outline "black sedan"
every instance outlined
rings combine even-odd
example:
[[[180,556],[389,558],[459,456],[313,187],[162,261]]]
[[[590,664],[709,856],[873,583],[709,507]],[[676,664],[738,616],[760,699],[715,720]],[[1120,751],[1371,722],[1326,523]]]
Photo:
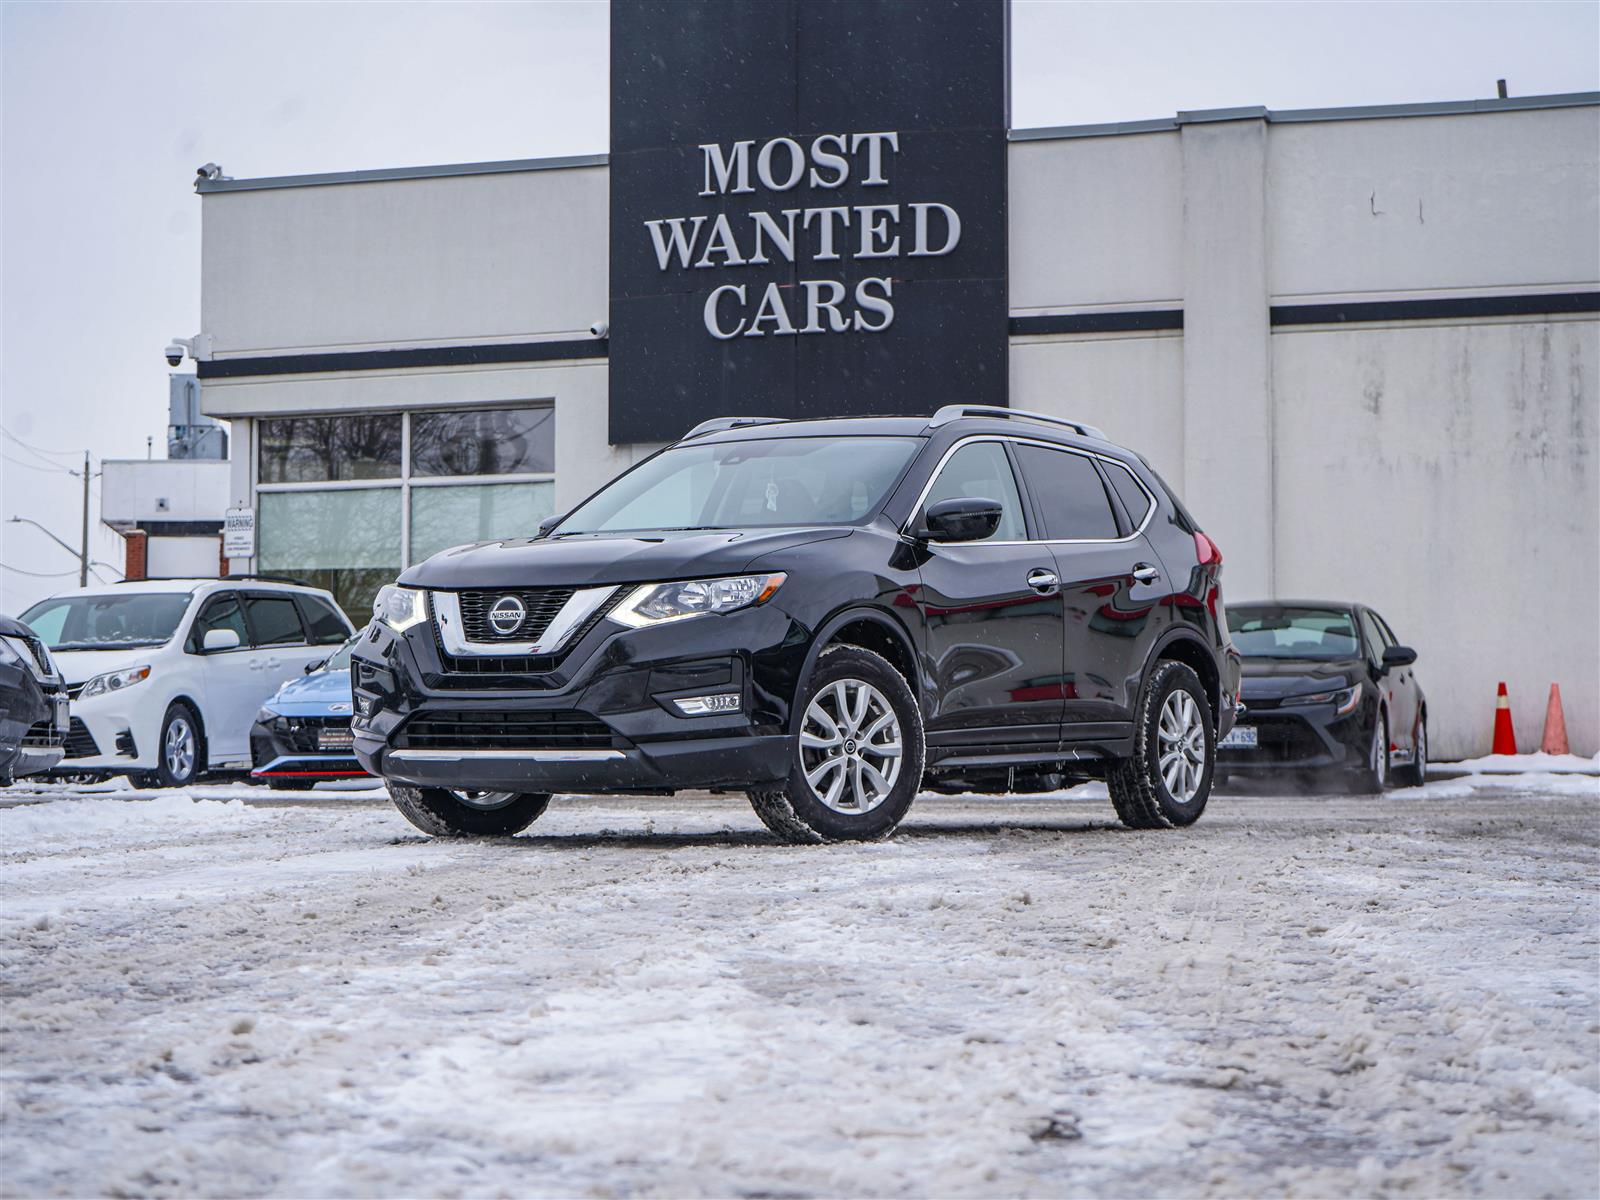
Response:
[[[56,766],[63,756],[63,739],[69,726],[67,688],[43,643],[26,624],[0,615],[0,787],[10,784],[15,778],[47,771]]]
[[[1427,755],[1427,704],[1414,670],[1416,651],[1400,643],[1386,621],[1367,605],[1322,601],[1276,601],[1229,606],[1228,623],[1233,642],[1244,660],[1241,698],[1247,712],[1219,745],[1217,772],[1338,771],[1354,792],[1381,793],[1393,772],[1401,786],[1417,786],[1425,782]]]

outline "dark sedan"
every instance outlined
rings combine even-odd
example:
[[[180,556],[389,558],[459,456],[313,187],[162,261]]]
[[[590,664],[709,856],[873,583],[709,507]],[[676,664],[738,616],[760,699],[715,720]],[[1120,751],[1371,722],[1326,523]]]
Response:
[[[50,770],[61,761],[68,722],[67,688],[44,644],[27,625],[0,614],[0,786],[9,785],[14,779]]]
[[[1338,771],[1353,791],[1381,793],[1392,772],[1401,786],[1418,786],[1426,780],[1427,704],[1414,670],[1416,651],[1400,643],[1383,617],[1366,605],[1321,601],[1276,601],[1229,606],[1228,623],[1234,644],[1243,657],[1242,701],[1247,712],[1219,745],[1218,772]]]

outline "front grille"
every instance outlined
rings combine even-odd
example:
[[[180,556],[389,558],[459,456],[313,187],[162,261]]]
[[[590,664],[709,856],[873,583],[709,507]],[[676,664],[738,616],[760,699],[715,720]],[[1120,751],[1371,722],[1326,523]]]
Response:
[[[493,749],[516,750],[611,748],[614,744],[613,732],[605,723],[588,714],[572,711],[502,712],[478,711],[425,711],[412,717],[395,737],[394,746],[405,749]]]
[[[568,587],[462,592],[457,595],[464,633],[467,639],[474,642],[537,641],[577,589]],[[488,614],[493,605],[506,596],[515,597],[522,605],[526,614],[521,624],[509,633],[501,633],[488,621]]]
[[[22,738],[21,744],[25,747],[37,749],[59,747],[63,745],[63,738],[57,727],[49,720],[36,723],[29,728]]]
[[[24,634],[20,639],[25,643],[41,671],[46,675],[54,675],[54,670],[43,642],[37,637]]]
[[[314,754],[319,752],[319,733],[325,729],[349,730],[352,718],[347,715],[333,716],[280,717],[273,728],[279,739],[292,754]]]
[[[78,700],[85,686],[87,681],[69,685],[66,689],[69,700]]]
[[[99,756],[101,752],[93,736],[80,718],[72,717],[69,730],[63,742],[65,749],[65,758],[70,759],[93,757]]]
[[[544,655],[475,655],[453,656],[446,650],[435,629],[435,643],[446,674],[472,676],[471,686],[496,686],[492,676],[506,677],[505,686],[527,687],[527,680],[515,677],[546,674],[555,670],[565,658],[609,613],[627,593],[627,588],[620,588],[570,635],[558,652]],[[465,622],[464,596],[470,594],[489,596],[491,603],[506,592],[491,593],[463,593],[463,618]],[[565,591],[570,595],[571,589],[547,589],[551,591]],[[448,687],[451,681],[447,678],[441,681]]]

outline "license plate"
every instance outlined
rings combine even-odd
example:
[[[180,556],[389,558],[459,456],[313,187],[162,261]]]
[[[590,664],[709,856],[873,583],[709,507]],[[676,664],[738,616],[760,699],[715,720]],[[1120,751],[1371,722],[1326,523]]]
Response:
[[[325,729],[318,732],[318,750],[345,750],[353,747],[353,733],[348,729]]]
[[[1258,731],[1255,727],[1245,726],[1235,726],[1231,731],[1219,744],[1219,748],[1246,747],[1258,747]]]

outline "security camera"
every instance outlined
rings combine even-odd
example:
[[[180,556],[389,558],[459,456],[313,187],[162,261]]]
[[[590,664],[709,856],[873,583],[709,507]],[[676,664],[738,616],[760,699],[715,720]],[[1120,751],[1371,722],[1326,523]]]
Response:
[[[180,365],[187,352],[187,347],[182,341],[174,341],[166,346],[164,353],[168,364],[174,367]]]
[[[214,181],[228,178],[223,173],[219,165],[213,162],[209,162],[196,169],[197,178],[210,181]]]
[[[592,336],[596,338],[603,338],[607,337],[609,330],[609,326],[606,321],[602,320],[594,323],[589,327],[589,331]]]

